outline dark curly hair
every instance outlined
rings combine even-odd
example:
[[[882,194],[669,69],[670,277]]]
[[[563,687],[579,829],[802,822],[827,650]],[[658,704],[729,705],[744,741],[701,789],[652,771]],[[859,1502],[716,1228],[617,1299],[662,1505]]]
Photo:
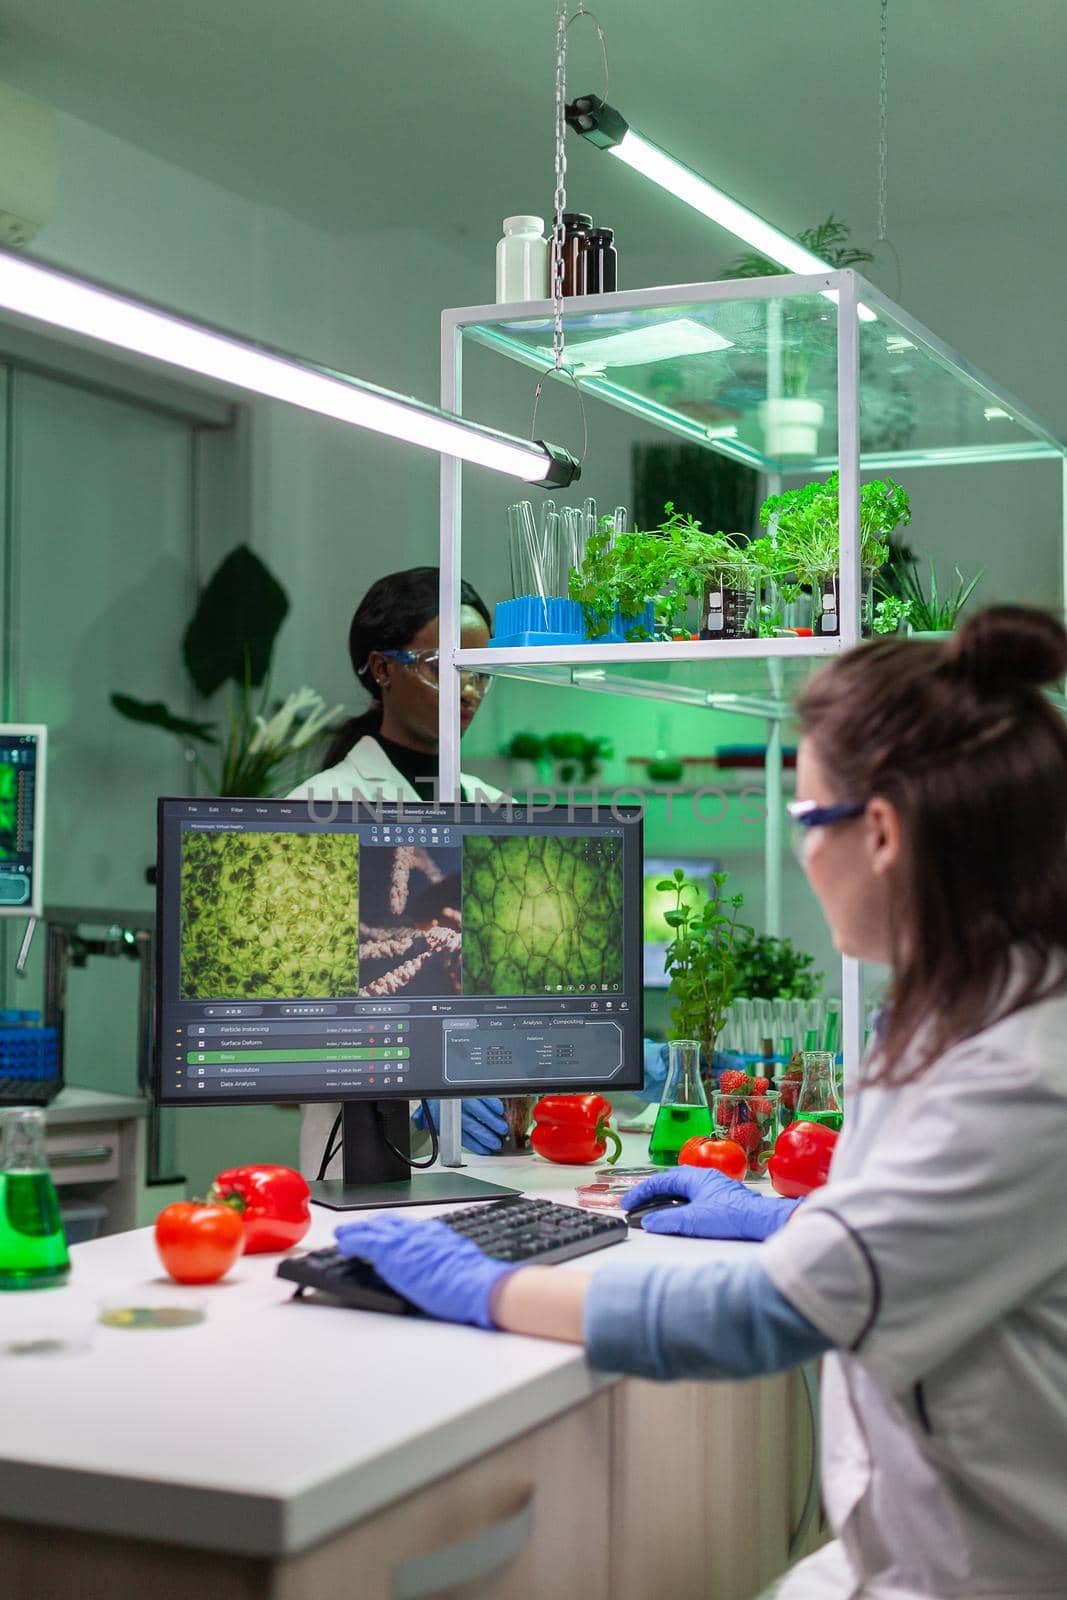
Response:
[[[405,649],[423,626],[439,614],[439,567],[421,566],[386,575],[373,584],[357,606],[350,625],[348,647],[354,674],[371,698],[372,704],[361,716],[348,719],[337,732],[323,760],[326,769],[340,762],[364,735],[374,733],[380,727],[383,709],[379,689],[370,671],[367,659],[374,650]],[[468,581],[461,582],[461,603],[477,611],[491,630],[492,622],[486,603]]]

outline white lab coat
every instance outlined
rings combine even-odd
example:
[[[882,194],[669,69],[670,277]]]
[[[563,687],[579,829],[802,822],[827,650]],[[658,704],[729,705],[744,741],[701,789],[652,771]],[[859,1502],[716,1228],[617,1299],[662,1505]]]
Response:
[[[823,1490],[836,1541],[794,1569],[776,1592],[776,1600],[1032,1600],[1067,1594],[1067,997],[1038,1002],[951,1049],[914,1085],[854,1092],[828,1181],[761,1250],[761,1260],[775,1284],[838,1348],[823,1364]]]
[[[329,801],[335,797],[342,804],[355,800],[420,802],[418,794],[391,762],[374,736],[364,735],[338,764],[304,781],[287,798]],[[305,1177],[313,1178],[317,1176],[326,1141],[340,1107],[335,1103],[314,1103],[301,1107],[300,1170]],[[496,801],[502,792],[483,780],[460,772],[461,793],[465,800]],[[339,1148],[326,1174],[332,1178],[341,1176],[341,1154]]]

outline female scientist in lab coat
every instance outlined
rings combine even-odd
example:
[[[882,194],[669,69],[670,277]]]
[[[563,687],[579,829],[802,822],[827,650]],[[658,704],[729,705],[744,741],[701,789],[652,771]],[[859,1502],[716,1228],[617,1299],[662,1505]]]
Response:
[[[999,607],[974,617],[946,644],[890,638],[858,646],[818,672],[798,701],[802,729],[795,805],[805,869],[841,952],[892,969],[885,1020],[850,1087],[846,1118],[827,1185],[801,1202],[765,1197],[716,1173],[683,1167],[645,1181],[627,1201],[670,1190],[689,1202],[646,1219],[652,1231],[763,1241],[746,1255],[691,1268],[613,1264],[589,1275],[493,1262],[441,1224],[391,1216],[337,1229],[342,1250],[370,1258],[388,1281],[438,1317],[586,1343],[595,1366],[656,1378],[749,1376],[779,1371],[823,1352],[823,1491],[836,1539],[784,1577],[777,1600],[1032,1600],[1067,1595],[1067,761],[1067,726],[1039,690],[1067,672],[1067,635],[1057,621],[1031,609]]]
[[[373,583],[357,607],[350,626],[349,652],[355,676],[372,700],[366,713],[345,723],[326,754],[324,770],[304,782],[289,798],[404,801],[433,800],[438,776],[438,710],[439,568],[424,566],[390,574]],[[463,1101],[462,1136],[464,1147],[485,1154],[499,1147],[507,1128],[499,1098],[470,1098]],[[335,1104],[309,1104],[302,1108],[300,1167],[305,1176],[318,1177],[327,1141],[340,1107]],[[490,620],[487,606],[470,583],[462,582],[461,641],[464,648],[482,648],[489,642]],[[487,675],[464,670],[461,677],[461,726],[465,732],[493,681]],[[462,799],[498,799],[500,792],[482,781],[460,773]],[[323,1175],[340,1176],[340,1147]]]

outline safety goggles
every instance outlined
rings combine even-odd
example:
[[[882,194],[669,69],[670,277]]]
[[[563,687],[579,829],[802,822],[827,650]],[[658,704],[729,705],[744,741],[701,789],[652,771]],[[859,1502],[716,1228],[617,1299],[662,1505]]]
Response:
[[[410,668],[421,682],[434,689],[439,689],[439,651],[433,650],[383,649],[380,654]],[[490,674],[467,668],[460,668],[461,685],[473,689],[480,697],[484,697],[492,687],[494,680]]]
[[[822,806],[812,800],[795,800],[787,803],[793,846],[798,858],[803,855],[805,844],[813,829],[831,826],[846,821],[856,819],[866,811],[867,801],[841,803]]]

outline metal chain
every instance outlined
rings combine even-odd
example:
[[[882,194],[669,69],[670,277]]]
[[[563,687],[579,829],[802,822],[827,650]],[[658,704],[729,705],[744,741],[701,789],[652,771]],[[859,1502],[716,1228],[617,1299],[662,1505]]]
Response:
[[[555,174],[552,267],[553,317],[553,353],[555,370],[559,371],[563,367],[565,345],[563,324],[564,230],[563,215],[566,208],[565,92],[567,37],[567,0],[557,0],[555,76]]]
[[[888,242],[887,217],[888,165],[888,0],[881,0],[880,7],[879,145],[878,154],[878,225],[877,238],[879,242]]]
[[[575,375],[565,368],[565,338],[563,322],[564,241],[565,235],[563,216],[566,209],[566,63],[568,30],[571,22],[582,16],[588,16],[594,24],[600,41],[604,64],[606,99],[608,84],[608,61],[604,32],[597,18],[585,8],[584,0],[580,0],[576,12],[568,18],[566,0],[557,0],[556,21],[554,157],[553,242],[551,261],[553,316],[553,367],[543,373],[536,386],[530,435],[536,436],[538,410],[546,378],[552,373],[569,378],[575,389],[582,418],[583,442],[580,465],[584,465],[588,452],[588,424],[583,393]]]

